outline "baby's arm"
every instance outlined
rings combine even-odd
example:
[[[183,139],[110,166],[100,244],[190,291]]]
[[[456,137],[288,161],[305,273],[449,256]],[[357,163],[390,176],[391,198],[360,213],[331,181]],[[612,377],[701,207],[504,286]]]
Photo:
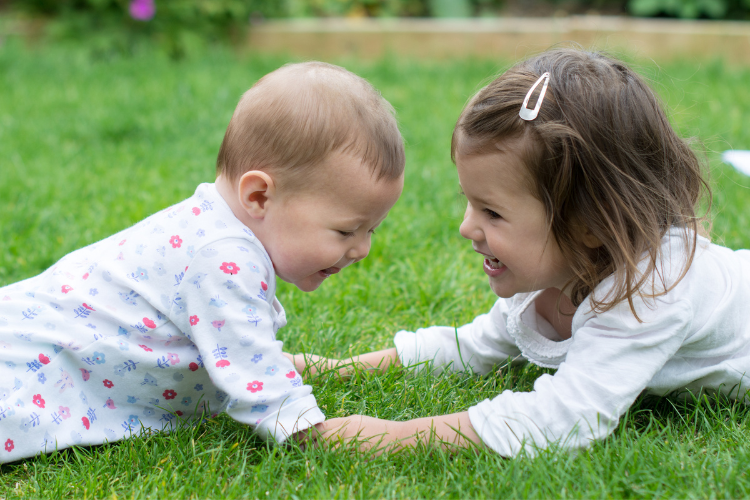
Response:
[[[366,450],[376,447],[378,454],[384,451],[395,451],[401,448],[437,444],[446,450],[453,451],[459,448],[470,448],[484,445],[470,422],[468,411],[448,415],[420,418],[402,422],[391,421],[360,415],[331,419],[315,426],[318,433],[317,440],[329,446],[335,446],[357,440],[359,449]]]
[[[197,251],[177,291],[181,305],[179,310],[173,308],[173,322],[185,332],[197,348],[195,366],[204,366],[214,387],[222,397],[227,414],[237,421],[250,425],[260,437],[278,442],[325,419],[316,402],[310,387],[305,385],[288,360],[282,354],[282,344],[275,336],[279,321],[273,302],[274,286],[272,269],[259,249],[242,239],[229,238],[213,243],[208,251]]]
[[[293,355],[285,353],[288,359],[292,361],[297,371],[303,374],[315,375],[329,371],[338,370],[339,375],[343,377],[349,377],[357,369],[361,370],[376,371],[383,373],[391,366],[400,366],[400,362],[396,348],[391,348],[367,353],[341,360],[332,358],[327,358],[311,354],[297,354]]]

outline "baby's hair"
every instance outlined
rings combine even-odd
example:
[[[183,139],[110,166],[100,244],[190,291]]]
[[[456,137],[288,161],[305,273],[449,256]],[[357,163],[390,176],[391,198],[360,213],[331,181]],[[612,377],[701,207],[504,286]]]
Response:
[[[696,215],[696,206],[705,192],[710,207],[711,193],[700,162],[687,141],[678,137],[658,99],[641,77],[623,63],[604,54],[567,48],[548,51],[515,65],[477,93],[462,112],[454,131],[451,156],[489,153],[508,141],[514,142],[528,171],[526,176],[532,193],[544,204],[551,232],[575,275],[568,284],[573,303],[578,307],[590,293],[592,309],[603,313],[626,299],[637,318],[632,296],[656,297],[672,289],[687,273],[695,253],[697,237],[704,219]],[[685,265],[677,279],[668,282],[663,268],[671,257],[662,255],[661,240],[672,227],[680,228],[684,237]],[[538,116],[534,121],[525,121],[518,116],[528,90],[544,72],[550,72],[549,85]],[[613,286],[605,297],[594,297],[593,291],[607,276],[613,276]],[[591,249],[582,242],[582,234],[587,230],[602,246]],[[533,95],[528,108],[533,108],[536,100]],[[538,96],[541,88],[539,84],[534,94]]]
[[[392,107],[371,84],[364,79],[338,66],[320,62],[307,62],[286,65],[262,78],[242,96],[228,126],[217,159],[217,174],[235,180],[249,170],[262,170],[276,173],[284,185],[296,187],[308,184],[317,166],[332,154],[338,152],[348,153],[360,159],[371,171],[376,179],[397,179],[403,174],[405,160],[403,142]]]

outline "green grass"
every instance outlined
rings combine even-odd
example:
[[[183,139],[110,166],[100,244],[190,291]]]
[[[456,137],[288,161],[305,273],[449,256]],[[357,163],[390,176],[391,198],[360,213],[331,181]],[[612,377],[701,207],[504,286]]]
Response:
[[[0,497],[249,497],[253,498],[510,497],[742,497],[750,495],[748,410],[730,401],[703,399],[686,402],[640,397],[612,436],[577,454],[551,450],[535,458],[504,459],[486,451],[448,454],[432,449],[375,458],[348,450],[328,451],[287,446],[274,449],[255,439],[247,428],[223,416],[167,435],[142,436],[119,444],[72,450],[0,467]],[[107,236],[191,194],[198,183],[213,180],[215,155],[239,95],[263,74],[288,61],[281,57],[235,53],[223,48],[201,48],[177,63],[145,44],[129,55],[99,50],[83,43],[41,44],[30,48],[10,39],[0,47],[0,286],[33,276],[70,251]],[[457,231],[463,208],[448,151],[452,127],[465,101],[487,78],[507,65],[508,61],[404,61],[394,58],[376,62],[335,60],[372,81],[396,107],[407,144],[406,191],[376,235],[370,257],[308,295],[283,284],[278,293],[291,321],[279,334],[287,350],[338,356],[387,347],[396,331],[434,324],[458,325],[489,309],[494,300],[478,258]],[[750,248],[750,181],[718,162],[718,153],[727,148],[750,149],[748,126],[750,69],[729,68],[718,62],[682,62],[662,66],[638,60],[636,67],[651,80],[672,111],[673,122],[682,134],[700,137],[708,151],[714,189],[714,240],[734,248]],[[412,376],[396,369],[378,377],[361,374],[347,383],[325,375],[312,383],[323,411],[330,417],[359,413],[397,420],[460,411],[505,389],[528,390],[543,370],[528,366],[482,377],[460,375]]]

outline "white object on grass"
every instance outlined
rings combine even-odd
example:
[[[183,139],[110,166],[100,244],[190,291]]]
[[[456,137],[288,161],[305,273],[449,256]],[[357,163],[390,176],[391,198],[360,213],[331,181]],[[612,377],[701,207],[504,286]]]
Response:
[[[750,151],[736,150],[727,150],[722,155],[722,161],[731,165],[738,171],[746,175],[750,176]]]

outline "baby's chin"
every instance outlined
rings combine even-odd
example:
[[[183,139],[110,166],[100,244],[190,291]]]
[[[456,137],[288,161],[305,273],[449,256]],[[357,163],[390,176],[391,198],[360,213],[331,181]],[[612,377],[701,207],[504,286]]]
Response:
[[[325,279],[315,279],[312,277],[307,277],[301,280],[294,280],[288,279],[281,275],[277,273],[277,277],[283,281],[287,283],[291,284],[297,287],[300,291],[305,292],[312,292],[316,290],[320,287],[324,280]]]

